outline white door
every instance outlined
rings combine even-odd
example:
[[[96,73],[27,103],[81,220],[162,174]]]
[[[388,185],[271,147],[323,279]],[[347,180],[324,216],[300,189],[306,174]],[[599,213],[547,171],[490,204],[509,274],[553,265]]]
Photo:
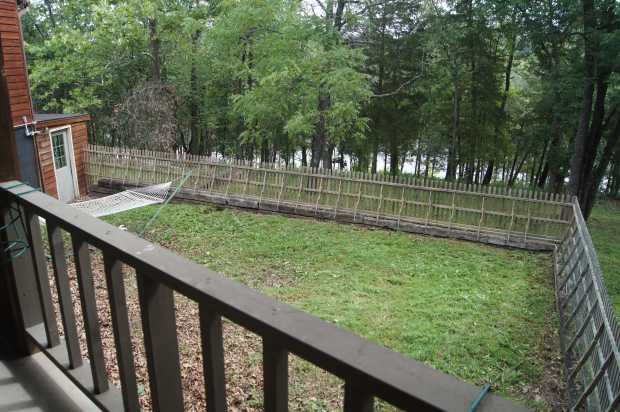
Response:
[[[51,139],[56,180],[59,200],[67,202],[75,199],[74,183],[71,164],[70,147],[68,140],[68,134],[66,130],[62,130],[60,131],[52,132]]]

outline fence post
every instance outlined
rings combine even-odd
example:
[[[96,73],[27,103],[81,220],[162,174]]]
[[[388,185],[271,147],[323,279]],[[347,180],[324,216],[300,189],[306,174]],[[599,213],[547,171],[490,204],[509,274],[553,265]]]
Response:
[[[258,202],[258,206],[260,210],[260,202],[261,204],[263,194],[265,189],[266,183],[267,170],[265,169],[264,173],[263,178],[262,186]]]
[[[383,196],[384,185],[382,183],[380,186],[380,193],[379,200],[376,212],[376,224],[378,224],[379,220],[380,211],[382,206]]]
[[[451,234],[452,230],[452,227],[455,210],[455,199],[456,193],[454,190],[452,193],[452,201],[450,217],[449,222],[449,231]]]
[[[281,186],[278,196],[277,201],[277,209],[279,212],[280,208],[280,205],[281,197],[283,193],[285,185],[287,175],[285,174],[281,174],[282,183]]]
[[[343,179],[340,175],[338,178],[339,183],[337,199],[334,210],[334,220],[336,220],[336,218],[338,211],[340,201],[342,190],[342,183]]]
[[[527,242],[527,237],[529,229],[531,217],[531,203],[528,203],[528,206],[527,219],[524,234],[524,246],[526,246]]]
[[[358,195],[354,210],[354,223],[356,220],[357,213],[359,205],[359,204],[361,200],[362,192],[362,188],[363,182],[361,181],[359,181],[359,188]]]
[[[432,196],[433,192],[429,188],[428,193],[429,191],[429,197],[427,207],[426,219],[424,230],[424,234],[426,234],[428,226],[429,226],[430,218],[432,211]]]
[[[403,186],[402,189],[400,206],[398,215],[397,220],[397,229],[401,228],[400,227],[400,225],[401,217],[405,202],[404,198],[405,190],[405,186]]]
[[[193,191],[194,194],[196,194],[197,190],[197,186],[200,180],[200,174],[202,167],[202,163],[197,163],[197,170],[198,168],[195,178],[194,176],[195,180]]]
[[[32,350],[26,336],[26,328],[42,321],[40,306],[36,303],[39,301],[34,274],[35,266],[30,253],[21,253],[18,257],[16,252],[12,251],[11,243],[18,239],[25,239],[25,229],[17,219],[17,212],[22,213],[20,207],[9,200],[8,195],[0,195],[0,227],[7,227],[0,231],[0,241],[2,246],[0,250],[0,308],[0,326],[4,331],[3,335],[17,356],[26,356],[31,354]]]
[[[225,196],[227,199],[231,182],[232,182],[233,169],[233,165],[232,162],[230,165],[230,169],[227,183],[225,191]]]
[[[480,232],[482,223],[484,219],[485,206],[485,202],[486,196],[483,195],[482,197],[481,210],[481,214],[478,226],[477,233],[477,240],[481,239],[480,238]]]
[[[248,168],[243,170],[247,171],[246,172],[246,178],[244,182],[244,185],[242,195],[245,196],[247,191],[247,185],[248,187],[250,177],[251,169]]]
[[[212,164],[212,176],[211,181],[209,187],[209,194],[211,194],[213,192],[215,180],[215,177],[217,173],[217,164]]]
[[[315,216],[317,215],[318,211],[319,203],[321,198],[323,187],[324,179],[325,179],[324,177],[320,177],[319,186],[319,191],[316,202],[315,207]]]
[[[511,214],[511,218],[507,235],[507,243],[508,245],[510,241],[510,237],[514,221],[514,216],[515,204],[516,200],[514,198],[512,202]]]

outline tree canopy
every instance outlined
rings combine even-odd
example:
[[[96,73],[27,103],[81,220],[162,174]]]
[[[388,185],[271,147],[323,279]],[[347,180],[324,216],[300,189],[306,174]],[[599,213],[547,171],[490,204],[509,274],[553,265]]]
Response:
[[[602,190],[617,196],[620,188],[620,7],[618,0],[484,1],[462,0],[304,0],[36,0],[22,18],[33,97],[38,111],[89,112],[92,117],[90,138],[95,142],[167,150],[178,147],[192,153],[220,155],[239,159],[398,174],[405,173],[483,184],[497,183],[570,191],[578,197],[587,216],[597,193]]]

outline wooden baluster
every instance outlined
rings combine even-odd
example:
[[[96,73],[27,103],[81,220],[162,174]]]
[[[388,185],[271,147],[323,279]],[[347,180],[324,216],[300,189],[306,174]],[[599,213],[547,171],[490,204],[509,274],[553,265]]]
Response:
[[[345,385],[344,408],[344,412],[372,412],[374,409],[374,398],[367,390],[358,387],[346,381]]]
[[[49,281],[48,276],[47,264],[43,250],[41,230],[39,222],[39,217],[27,209],[25,212],[28,229],[27,233],[31,256],[34,263],[37,287],[39,296],[48,347],[52,347],[56,346],[60,343],[56,317],[53,306]]]
[[[113,255],[109,252],[104,250],[103,253],[106,278],[113,328],[119,373],[123,398],[123,403],[125,411],[133,412],[141,410],[138,402],[137,387],[134,363],[125,294],[121,262]]]
[[[288,411],[288,352],[282,348],[275,342],[268,338],[263,338],[263,364],[264,386],[264,410],[272,412],[283,412]]]
[[[67,347],[69,363],[69,368],[72,369],[82,365],[82,359],[80,351],[72,300],[65,256],[64,244],[61,231],[54,221],[47,219],[48,235],[50,250],[58,294],[59,305],[62,318],[63,326]]]
[[[210,310],[208,306],[201,302],[200,307],[200,321],[203,359],[203,370],[206,389],[207,412],[224,412],[227,410],[225,377],[224,356],[222,325],[221,316]]]
[[[105,364],[99,328],[99,321],[97,313],[96,299],[91,268],[90,254],[88,249],[88,245],[81,237],[77,231],[72,234],[72,243],[74,254],[76,271],[79,289],[84,322],[84,326],[87,343],[94,386],[94,392],[97,394],[107,391],[109,386],[106,375]]]
[[[149,374],[153,411],[176,411],[183,410],[183,401],[179,359],[179,355],[174,308],[174,299],[172,290],[166,286],[153,280],[143,272],[137,272],[139,297],[142,320],[145,349]]]

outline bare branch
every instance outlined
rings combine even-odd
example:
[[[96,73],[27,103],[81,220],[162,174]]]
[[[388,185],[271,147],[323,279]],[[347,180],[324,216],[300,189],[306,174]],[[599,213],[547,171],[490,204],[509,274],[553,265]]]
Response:
[[[403,83],[393,91],[386,93],[379,94],[375,94],[370,97],[374,98],[380,98],[392,96],[398,94],[402,89],[408,85],[421,77],[421,75],[419,75],[415,77],[410,79]]]

